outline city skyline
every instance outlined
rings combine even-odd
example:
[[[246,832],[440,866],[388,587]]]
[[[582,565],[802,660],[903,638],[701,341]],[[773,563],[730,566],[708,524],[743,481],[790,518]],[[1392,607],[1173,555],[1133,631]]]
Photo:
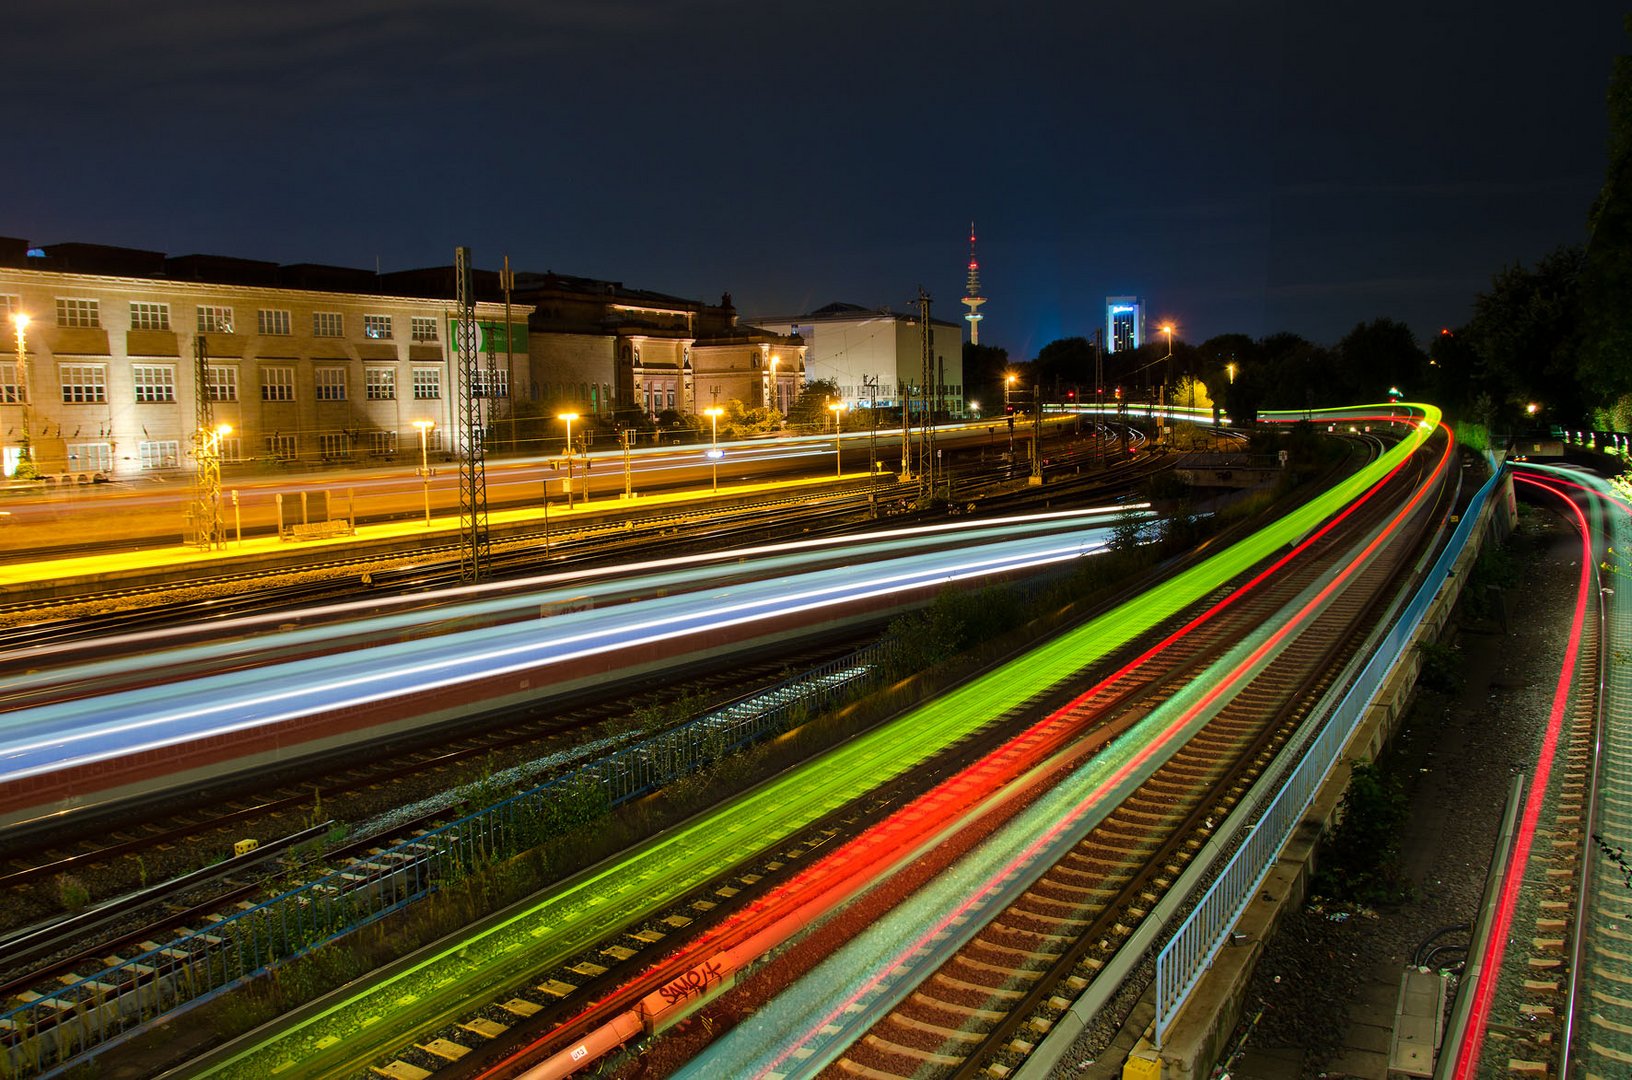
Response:
[[[1107,18],[1089,11],[1022,10],[997,21],[962,2],[912,10],[768,5],[748,16],[717,2],[566,5],[387,3],[339,12],[306,2],[245,14],[184,2],[141,13],[110,3],[28,3],[16,15],[18,81],[35,90],[21,120],[11,213],[0,232],[41,244],[80,242],[391,270],[448,264],[455,245],[472,246],[477,262],[619,280],[638,288],[709,301],[729,290],[744,316],[845,302],[906,309],[923,285],[939,318],[961,319],[969,220],[979,222],[983,340],[1024,360],[1060,336],[1092,336],[1107,295],[1136,294],[1183,339],[1290,330],[1330,344],[1356,323],[1385,315],[1408,322],[1421,336],[1467,319],[1474,296],[1501,268],[1585,239],[1585,217],[1602,182],[1608,64],[1629,46],[1616,4],[1594,0],[1542,29],[1512,2],[1424,13],[1400,3],[1341,13],[1262,4],[1226,11],[1187,1]],[[69,44],[77,61],[67,79],[58,59]]]

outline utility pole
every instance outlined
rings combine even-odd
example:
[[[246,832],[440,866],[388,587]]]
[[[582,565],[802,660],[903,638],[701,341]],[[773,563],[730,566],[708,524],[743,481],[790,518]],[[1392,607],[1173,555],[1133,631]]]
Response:
[[[931,328],[929,320],[931,298],[920,285],[917,300],[920,318],[922,351],[921,361],[922,389],[924,413],[920,442],[919,471],[920,496],[932,498],[935,490],[934,434],[935,422],[933,412],[935,372],[933,362]]]
[[[1038,486],[1042,484],[1042,460],[1040,450],[1040,441],[1042,433],[1042,415],[1041,384],[1040,379],[1034,383],[1033,408],[1034,429],[1031,444],[1031,472],[1027,486]]]
[[[500,277],[500,281],[503,292],[504,305],[506,360],[506,408],[510,431],[510,448],[514,453],[518,448],[514,404],[514,366],[511,313],[511,294],[514,280],[507,255],[505,255]],[[490,396],[497,396],[491,385],[489,389]],[[490,418],[493,411],[490,406]]]
[[[206,336],[200,333],[195,339],[195,429],[193,433],[194,453],[196,465],[194,499],[192,514],[195,530],[195,542],[198,547],[208,549],[224,547],[224,530],[221,518],[220,435],[214,428],[212,406],[209,394]]]
[[[456,250],[457,362],[455,395],[458,409],[458,437],[463,440],[460,461],[460,531],[464,549],[461,558],[461,580],[470,583],[479,582],[486,574],[492,560],[487,522],[484,439],[476,393],[478,354],[476,316],[470,248],[459,246]]]
[[[1096,454],[1102,466],[1104,461],[1103,439],[1100,431],[1103,403],[1103,354],[1104,332],[1103,328],[1096,328],[1095,333],[1095,438]]]
[[[626,427],[620,433],[623,452],[624,480],[625,480],[624,495],[625,500],[632,498],[632,463],[631,454],[634,431]]]
[[[900,479],[904,482],[911,482],[913,478],[912,473],[910,407],[912,388],[909,382],[900,383],[902,399],[903,434],[902,451],[902,473]]]
[[[869,481],[868,485],[869,517],[876,517],[876,490],[877,468],[876,440],[877,432],[877,398],[879,381],[877,375],[863,375],[862,379],[868,398],[870,428],[869,439]]]

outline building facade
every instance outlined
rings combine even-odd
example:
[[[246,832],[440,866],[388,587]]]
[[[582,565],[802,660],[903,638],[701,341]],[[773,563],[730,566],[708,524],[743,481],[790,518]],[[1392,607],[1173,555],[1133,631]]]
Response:
[[[212,425],[228,425],[220,450],[225,462],[365,463],[389,460],[420,437],[413,421],[432,421],[431,446],[449,446],[456,419],[451,301],[322,286],[356,284],[358,272],[194,256],[172,259],[158,253],[77,244],[30,250],[0,241],[0,310],[28,317],[21,341],[22,363],[0,364],[4,469],[15,471],[26,422],[32,457],[41,473],[84,482],[193,468],[192,451],[201,395],[209,407]],[[509,393],[507,370],[489,365],[478,376],[492,416]],[[502,306],[483,303],[476,308],[484,339],[502,339]],[[515,347],[525,350],[525,333],[517,333]]]
[[[1139,348],[1143,343],[1145,334],[1143,306],[1138,296],[1108,296],[1106,300],[1106,342],[1110,352],[1121,352]]]
[[[911,410],[915,415],[923,409],[923,333],[919,316],[835,302],[808,314],[756,317],[751,322],[769,332],[796,335],[806,344],[805,367],[809,381],[832,380],[846,402],[862,407],[900,408],[904,397],[912,397]],[[939,384],[939,412],[959,419],[966,415],[962,362],[962,331],[958,324],[930,318],[931,352],[935,369],[931,381]]]
[[[306,264],[288,266],[229,257],[186,256],[80,243],[30,248],[21,240],[0,238],[0,316],[24,315],[20,365],[14,339],[0,370],[0,463],[8,477],[16,471],[26,430],[32,458],[41,474],[83,482],[191,470],[201,394],[213,426],[228,425],[219,447],[225,464],[370,464],[418,453],[419,422],[429,421],[428,451],[453,451],[460,395],[455,270],[449,266],[386,273]],[[785,410],[804,384],[805,344],[798,336],[741,325],[727,295],[715,306],[585,278],[518,273],[507,297],[497,272],[475,270],[476,394],[490,450],[537,451],[556,414],[569,410],[587,419],[581,430],[675,412],[684,415],[731,400]]]
[[[537,394],[543,402],[571,404],[588,414],[605,418],[631,414],[653,420],[669,412],[688,415],[734,400],[750,407],[772,407],[783,413],[804,384],[806,345],[797,335],[741,324],[728,293],[716,305],[625,287],[622,283],[549,274],[518,274],[515,296],[533,307],[529,328],[531,352],[540,381]]]

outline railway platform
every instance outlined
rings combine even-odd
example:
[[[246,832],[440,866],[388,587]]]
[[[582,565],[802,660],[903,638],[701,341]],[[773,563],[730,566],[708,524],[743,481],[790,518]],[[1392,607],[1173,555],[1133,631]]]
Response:
[[[313,553],[341,548],[360,557],[376,553],[383,559],[414,555],[427,547],[451,544],[462,526],[457,513],[377,522],[323,521],[317,529],[292,526],[287,536],[259,535],[229,538],[221,548],[205,548],[187,542],[71,556],[0,562],[0,605],[146,585],[203,580],[223,574],[287,568],[294,570],[313,560]],[[859,475],[798,479],[720,487],[719,492],[691,491],[598,499],[584,504],[493,511],[488,514],[489,540],[494,544],[533,542],[543,529],[568,534],[576,527],[619,519],[634,520],[696,511],[702,504],[725,509],[794,490],[818,494],[844,488],[866,478],[865,472]]]

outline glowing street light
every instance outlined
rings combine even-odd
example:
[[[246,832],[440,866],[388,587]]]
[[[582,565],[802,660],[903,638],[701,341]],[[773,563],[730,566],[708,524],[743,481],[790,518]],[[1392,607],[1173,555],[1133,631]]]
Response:
[[[1167,354],[1164,359],[1171,358],[1172,354],[1172,336],[1175,328],[1170,322],[1164,324],[1158,329],[1167,336]]]
[[[16,346],[15,375],[17,398],[22,410],[22,433],[18,463],[13,475],[20,479],[33,479],[39,475],[32,461],[30,431],[30,419],[25,338],[30,316],[21,312],[15,312],[11,316],[15,328]]]
[[[1232,362],[1226,365],[1226,370],[1228,375],[1229,383],[1233,385],[1237,368],[1236,363]]]
[[[412,425],[419,431],[421,450],[421,465],[418,473],[422,479],[425,524],[428,529],[431,524],[429,490],[429,478],[431,474],[428,465],[428,432],[435,427],[435,421],[428,419],[412,420]]]
[[[711,419],[712,436],[709,454],[712,464],[712,489],[714,493],[718,493],[718,462],[720,455],[717,439],[717,423],[719,416],[723,414],[724,410],[718,406],[705,409],[703,413]]]
[[[843,401],[836,403],[832,403],[828,405],[829,410],[833,412],[835,417],[835,476],[842,476],[841,457],[842,414],[848,406]]]
[[[556,418],[565,421],[566,427],[566,443],[565,452],[567,461],[568,473],[566,480],[566,492],[568,496],[569,510],[571,507],[573,488],[572,484],[573,476],[573,450],[571,436],[571,426],[573,421],[579,419],[580,413],[560,413]]]

